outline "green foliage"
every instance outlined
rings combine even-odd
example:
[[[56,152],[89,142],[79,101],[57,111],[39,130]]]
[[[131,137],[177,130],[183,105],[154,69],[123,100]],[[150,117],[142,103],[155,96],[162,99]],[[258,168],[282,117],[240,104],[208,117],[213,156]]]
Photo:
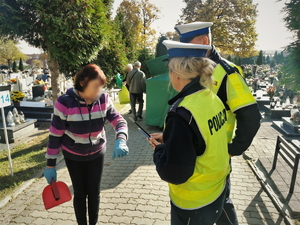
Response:
[[[24,59],[27,57],[21,52],[19,47],[17,46],[17,42],[16,42],[12,40],[7,40],[3,38],[0,37],[0,59],[2,59],[6,61],[9,68],[10,68],[12,62],[21,58]],[[1,18],[0,21],[1,23]],[[0,8],[1,10],[1,6]]]
[[[241,66],[242,64],[242,58],[241,57],[237,57],[237,61],[236,65]]]
[[[117,16],[120,12],[123,15],[129,26],[128,27],[133,33],[130,38],[134,40],[138,50],[145,48],[155,48],[155,38],[156,30],[150,27],[155,20],[159,19],[160,10],[153,4],[148,0],[123,0],[117,10]]]
[[[19,67],[17,68],[21,71],[24,71],[24,68],[22,58],[20,58],[19,63]]]
[[[229,55],[228,54],[227,60],[231,62],[232,61],[232,57]]]
[[[106,44],[106,36],[108,28],[107,17],[107,9],[101,0],[92,0],[78,1],[72,0],[68,1],[62,0],[53,0],[49,1],[39,0],[32,1],[24,0],[3,0],[5,4],[2,7],[4,15],[11,15],[8,17],[6,16],[0,20],[0,33],[4,36],[8,36],[12,38],[20,38],[26,41],[30,44],[36,47],[42,47],[45,52],[49,53],[50,59],[56,61],[59,66],[59,70],[67,75],[72,75],[79,70],[81,66],[95,59],[99,50]]]
[[[275,54],[274,57],[276,60],[280,60],[276,63],[282,63],[281,70],[282,77],[281,82],[289,86],[295,91],[299,91],[300,79],[300,21],[300,0],[291,0],[285,2],[285,6],[283,10],[285,13],[285,17],[284,19],[286,23],[286,27],[294,34],[295,41],[289,44],[286,49],[287,57],[285,58],[282,51],[280,54]]]
[[[279,53],[276,51],[274,55],[274,59],[276,60],[277,64],[282,64],[284,60],[284,57],[283,52]]]
[[[1,65],[0,68],[1,70],[5,69],[5,70],[9,69],[7,65]]]
[[[13,64],[12,69],[14,73],[17,73],[18,71],[18,69],[16,61],[14,61]]]
[[[95,63],[99,65],[107,76],[107,86],[110,88],[114,86],[115,82],[115,75],[118,73],[123,74],[124,72],[124,67],[128,62],[128,60],[126,56],[126,48],[124,43],[122,40],[122,33],[119,32],[119,25],[115,21],[111,21],[111,29],[108,43],[103,49],[99,51],[97,59],[96,58]]]
[[[263,65],[264,64],[263,60],[264,56],[263,57],[263,53],[262,49],[259,53],[256,63],[258,65]]]
[[[270,56],[268,54],[265,61],[267,63],[265,64],[270,64]]]
[[[161,35],[158,39],[158,42],[156,46],[156,53],[155,57],[163,56],[164,55],[168,54],[167,48],[161,43],[165,40],[167,40],[166,35],[165,37],[162,33]]]
[[[123,41],[125,46],[125,50],[126,56],[129,61],[134,61],[132,60],[136,59],[137,51],[137,43],[136,43],[134,38],[135,32],[132,28],[132,24],[131,26],[129,19],[128,21],[122,12],[119,12],[116,16],[114,20],[116,24],[119,28],[118,27],[120,34],[121,32],[121,39],[117,40],[119,41]]]
[[[243,58],[242,60],[242,64],[247,64],[251,65],[255,64],[255,57],[251,57],[247,58]]]
[[[272,59],[270,63],[270,67],[273,68],[276,66],[276,60],[274,59]]]
[[[146,61],[147,61],[154,58],[154,56],[150,54],[149,49],[146,48],[139,51],[139,53],[138,62],[139,60],[142,64],[141,69],[145,74],[148,79],[150,76],[149,68],[148,67]]]
[[[255,26],[257,15],[257,4],[253,4],[253,0],[225,0],[183,0],[186,4],[185,8],[182,11],[181,19],[182,23],[188,23],[196,21],[206,21],[213,22],[215,26],[212,26],[213,42],[217,46],[225,53],[242,57],[250,57],[256,55],[255,44],[257,38],[257,34]]]

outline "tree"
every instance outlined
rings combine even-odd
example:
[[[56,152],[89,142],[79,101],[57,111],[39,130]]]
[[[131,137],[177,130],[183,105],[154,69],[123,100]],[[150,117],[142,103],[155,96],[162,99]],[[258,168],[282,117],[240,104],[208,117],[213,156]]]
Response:
[[[209,21],[214,23],[212,30],[214,44],[219,47],[224,54],[229,54],[244,57],[250,57],[256,55],[255,44],[257,38],[257,34],[255,26],[257,15],[257,4],[253,4],[253,0],[236,1],[238,0],[184,0],[186,7],[182,10],[181,23],[187,23],[197,21]]]
[[[10,40],[5,40],[0,38],[0,58],[5,59],[9,68],[10,68],[12,62],[21,58],[26,60],[26,56],[21,52],[19,48],[16,44],[18,44],[14,41]]]
[[[180,40],[179,35],[176,31],[174,32],[170,32],[170,31],[166,33],[165,36],[166,36],[168,40],[179,41]]]
[[[22,58],[20,58],[19,63],[19,67],[17,68],[21,71],[24,71],[24,68]]]
[[[237,57],[237,65],[240,66],[242,65],[242,58],[241,57]]]
[[[140,63],[142,64],[141,69],[145,74],[148,79],[150,76],[149,68],[148,67],[146,62],[149,60],[155,58],[151,54],[149,50],[150,49],[145,48],[145,49],[140,50],[139,54],[138,61],[142,62]]]
[[[161,35],[158,39],[158,42],[156,46],[156,52],[155,57],[157,57],[162,56],[168,54],[167,48],[166,48],[164,44],[163,46],[163,41],[168,39],[162,34]]]
[[[35,59],[32,61],[32,65],[35,69],[36,68],[40,69],[43,65],[42,61],[37,59]]]
[[[129,61],[133,61],[136,59],[137,51],[136,36],[136,32],[133,28],[132,30],[132,24],[129,23],[131,22],[127,20],[125,16],[122,12],[119,12],[114,19],[115,23],[115,24],[118,28],[121,35],[121,39],[117,41],[122,41],[125,46],[125,53],[128,60]]]
[[[282,52],[283,63],[280,69],[282,76],[281,82],[291,87],[293,90],[298,91],[300,90],[299,86],[300,84],[300,60],[299,62],[300,56],[300,25],[299,21],[300,21],[300,0],[291,0],[285,2],[285,6],[283,10],[285,13],[285,17],[284,19],[286,23],[286,27],[294,34],[294,41],[287,46],[285,50],[287,53],[287,55],[285,58]]]
[[[159,19],[160,18],[159,16],[160,10],[153,4],[148,1],[150,0],[141,0],[141,6],[142,25],[143,23],[142,30],[142,47],[144,48],[151,47],[149,48],[154,47],[155,40],[155,36],[156,32],[155,29],[152,29],[151,26],[155,20]]]
[[[264,55],[263,57],[263,52],[262,49],[259,53],[256,63],[258,65],[263,65],[263,59]]]
[[[276,59],[277,64],[279,64],[283,63],[284,59],[284,57],[283,52],[278,53],[277,50],[274,55],[275,61]]]
[[[130,26],[128,28],[134,32],[134,35],[130,38],[133,38],[137,46],[137,49],[140,50],[144,48],[154,48],[154,40],[156,32],[151,26],[155,20],[159,19],[159,15],[160,11],[155,5],[150,3],[149,0],[123,0],[117,10],[117,15],[121,13]]]
[[[273,68],[276,66],[276,60],[273,58],[270,63],[270,67]]]
[[[107,45],[101,50],[99,51],[97,59],[95,61],[96,64],[100,65],[100,66],[106,75],[108,79],[107,80],[107,86],[112,87],[111,83],[112,83],[114,79],[116,74],[118,73],[122,74],[124,70],[124,66],[128,63],[128,60],[126,56],[126,47],[123,41],[122,40],[122,34],[119,30],[118,24],[114,21],[110,21],[111,25],[110,25],[112,28],[110,32],[109,41]]]
[[[267,55],[266,60],[266,64],[268,64],[269,66],[270,62],[270,57],[271,56]]]
[[[232,57],[229,55],[228,54],[227,60],[231,62],[232,61]]]
[[[13,63],[13,65],[12,69],[14,73],[17,73],[18,71],[17,65],[15,60]]]
[[[90,62],[96,58],[99,50],[107,43],[107,30],[108,10],[105,3],[110,1],[94,0],[87,0],[83,1],[75,0],[66,1],[62,0],[53,0],[49,1],[39,0],[32,1],[24,0],[1,0],[5,2],[1,7],[1,13],[5,16],[0,18],[0,34],[6,37],[23,39],[33,46],[42,48],[49,56],[53,95],[55,101],[60,91],[59,78],[59,74],[63,73],[67,76],[72,76],[84,65]]]

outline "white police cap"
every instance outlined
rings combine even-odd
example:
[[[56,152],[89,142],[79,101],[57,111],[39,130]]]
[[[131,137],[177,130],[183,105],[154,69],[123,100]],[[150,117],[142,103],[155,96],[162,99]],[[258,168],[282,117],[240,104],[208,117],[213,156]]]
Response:
[[[187,43],[183,43],[175,41],[167,40],[166,40],[162,42],[166,47],[168,51],[169,57],[169,58],[180,57],[205,57],[207,53],[208,50],[211,50],[212,47],[208,45],[193,44]]]
[[[192,23],[180,25],[176,25],[174,29],[175,29],[180,36],[180,41],[185,43],[189,43],[194,37],[210,33],[210,27],[214,24],[211,22],[194,22]]]

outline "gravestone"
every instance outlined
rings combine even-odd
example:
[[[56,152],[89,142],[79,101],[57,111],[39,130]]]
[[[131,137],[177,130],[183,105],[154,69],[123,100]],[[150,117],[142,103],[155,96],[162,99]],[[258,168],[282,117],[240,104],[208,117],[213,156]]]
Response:
[[[29,89],[26,82],[26,79],[22,78],[24,79],[20,79],[18,80],[19,84],[20,91],[23,92],[27,91]]]
[[[295,124],[294,122],[290,120],[290,117],[284,117],[283,116],[282,121],[273,121],[273,124],[279,128],[282,132],[288,136],[293,137],[300,137],[300,126],[299,124]]]
[[[21,125],[16,125],[13,127],[7,127],[7,131],[9,142],[10,143],[12,143],[17,142],[17,141],[27,137],[32,134],[33,134],[38,130],[36,129],[34,123],[38,120],[34,119],[26,119],[25,123],[19,124]],[[3,126],[1,124],[0,129],[0,143],[5,143],[4,130]]]

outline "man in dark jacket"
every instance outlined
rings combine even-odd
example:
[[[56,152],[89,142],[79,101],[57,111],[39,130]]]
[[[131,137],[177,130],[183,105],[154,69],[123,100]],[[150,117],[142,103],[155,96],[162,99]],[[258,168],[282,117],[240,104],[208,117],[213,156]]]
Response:
[[[143,93],[147,92],[146,91],[146,77],[144,73],[140,70],[141,66],[141,62],[135,62],[133,70],[129,72],[126,79],[126,83],[128,84],[129,88],[130,96],[131,108],[135,122],[138,119],[136,118],[143,119],[142,114],[144,102],[143,97]],[[137,113],[136,111],[136,105],[135,107],[137,100],[139,104],[139,108]]]

